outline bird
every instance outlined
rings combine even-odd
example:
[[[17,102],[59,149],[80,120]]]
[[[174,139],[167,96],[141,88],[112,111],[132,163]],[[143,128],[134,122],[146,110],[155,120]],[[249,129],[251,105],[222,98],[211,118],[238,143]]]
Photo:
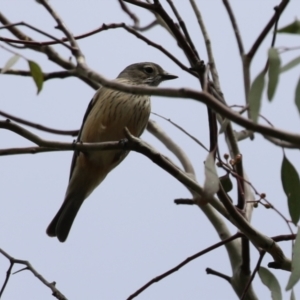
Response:
[[[127,127],[131,134],[137,137],[141,135],[147,125],[151,110],[150,96],[126,93],[101,86],[95,94],[90,103],[84,116],[80,130],[78,135],[77,142],[89,143],[98,142],[119,141],[125,138],[124,128]],[[65,242],[68,236],[75,218],[83,202],[117,165],[126,157],[129,152],[124,150],[109,150],[107,151],[74,151],[70,171],[69,181],[64,200],[59,210],[47,228],[46,233],[51,237],[57,237],[60,242]],[[130,65],[123,70],[115,80],[116,82],[129,85],[144,86],[158,86],[161,82],[178,78],[177,76],[170,74],[165,71],[157,64],[150,62],[143,62]]]

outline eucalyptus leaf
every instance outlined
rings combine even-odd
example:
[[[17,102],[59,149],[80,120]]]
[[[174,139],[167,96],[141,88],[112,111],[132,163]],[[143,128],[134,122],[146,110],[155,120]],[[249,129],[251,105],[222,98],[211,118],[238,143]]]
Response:
[[[37,87],[37,94],[41,91],[43,86],[44,78],[42,71],[40,67],[36,62],[29,60],[28,61],[28,62],[30,70],[31,75]]]
[[[289,211],[291,218],[294,224],[295,224],[299,221],[300,213],[300,181],[299,176],[295,168],[291,163],[286,157],[284,154],[281,169],[281,179],[284,191],[288,199],[288,203]]]
[[[263,70],[254,80],[251,86],[248,97],[249,103],[250,115],[253,122],[257,123],[258,118],[260,110],[261,104],[262,95],[265,83],[265,73]]]
[[[9,70],[14,64],[17,64],[15,63],[19,60],[20,56],[16,54],[17,55],[14,55],[8,60],[4,66],[1,71],[2,74]]]
[[[209,152],[205,162],[205,172],[204,191],[205,193],[210,196],[214,195],[219,189],[219,180],[216,168],[214,156],[214,152]]]
[[[298,109],[298,110],[300,114],[300,77],[299,79],[296,87],[295,96],[295,103]]]
[[[295,284],[299,281],[300,277],[300,230],[298,227],[298,232],[296,238],[293,249],[292,264],[292,271],[290,275],[286,289],[287,290],[288,290],[292,289]]]
[[[229,173],[225,174],[225,175],[220,177],[219,179],[222,186],[225,192],[227,192],[227,193],[231,191],[233,187],[233,185],[229,175]]]
[[[281,33],[296,34],[300,34],[300,21],[296,19],[294,22],[282,28],[277,30],[277,33]]]
[[[269,64],[268,76],[269,78],[267,92],[268,98],[270,102],[274,97],[277,86],[279,80],[280,68],[281,63],[279,55],[278,50],[274,48],[270,48],[268,52]]]
[[[271,298],[274,300],[281,300],[282,298],[282,294],[280,286],[278,281],[274,275],[266,268],[262,267],[260,267],[258,273],[263,284],[266,285],[271,292]]]
[[[281,73],[285,72],[299,64],[300,64],[300,57],[297,57],[295,58],[288,63],[282,67],[281,67],[280,71]]]

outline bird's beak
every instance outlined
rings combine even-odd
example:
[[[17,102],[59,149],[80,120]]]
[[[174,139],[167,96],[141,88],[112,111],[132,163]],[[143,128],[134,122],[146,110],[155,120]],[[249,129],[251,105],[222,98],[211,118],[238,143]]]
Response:
[[[167,80],[172,80],[178,78],[178,76],[170,74],[166,72],[165,72],[161,74],[161,77],[162,81]]]

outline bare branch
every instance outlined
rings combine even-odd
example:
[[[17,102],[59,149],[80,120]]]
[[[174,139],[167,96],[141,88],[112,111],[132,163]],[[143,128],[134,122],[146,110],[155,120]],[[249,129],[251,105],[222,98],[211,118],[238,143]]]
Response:
[[[289,2],[289,0],[282,0],[280,4],[277,6],[277,10],[275,12],[273,16],[267,24],[254,43],[250,50],[247,54],[247,59],[248,59],[250,63],[255,54],[257,50],[269,32],[272,28],[278,18],[278,15],[282,15],[281,14],[284,10]]]
[[[149,24],[142,27],[133,27],[134,29],[141,32],[146,31],[159,24],[158,23],[157,19],[156,18],[155,20],[150,23]]]
[[[208,152],[209,151],[208,148],[195,137],[187,132],[186,130],[174,122],[170,119],[163,117],[163,116],[153,112],[151,113],[169,122],[170,123],[185,134],[189,137],[199,145],[205,150]]]
[[[295,144],[286,142],[281,140],[264,135],[263,136],[264,138],[273,144],[280,147],[290,149],[295,149],[299,150],[300,149],[300,145]]]
[[[210,274],[221,278],[226,280],[227,282],[231,283],[231,277],[219,272],[214,270],[210,268],[206,268],[206,273],[209,275]]]
[[[71,51],[73,51],[73,48],[67,44],[60,40],[54,36],[40,29],[29,24],[25,22],[20,22],[16,23],[10,24],[0,27],[0,31],[2,29],[8,29],[14,27],[20,26],[24,26],[29,28],[33,30],[50,38],[57,43],[58,43],[64,46]],[[20,42],[12,39],[6,38],[1,37],[0,40],[6,42]],[[27,41],[27,43],[32,44],[32,42],[31,41]]]
[[[202,33],[204,39],[207,52],[209,60],[210,69],[215,87],[219,95],[223,97],[223,93],[221,91],[220,83],[218,74],[214,58],[210,39],[203,20],[200,12],[194,0],[190,0],[190,2],[195,14]]]
[[[51,289],[52,293],[52,295],[56,298],[60,300],[67,300],[67,299],[55,286],[55,282],[50,283],[39,273],[36,271],[28,261],[16,259],[11,256],[7,253],[4,250],[0,249],[0,253],[4,256],[9,260],[11,265],[10,266],[7,272],[7,275],[1,290],[0,293],[0,298],[3,293],[7,283],[9,279],[11,270],[14,264],[21,264],[26,266],[27,267],[22,270],[28,270],[36,277],[46,286]]]
[[[43,73],[43,81],[46,81],[51,79],[55,79],[60,78],[58,79],[63,79],[76,76],[76,75],[73,71],[69,70],[67,71],[60,71],[47,73]],[[22,70],[8,70],[3,74],[12,75],[23,76],[28,77],[32,77],[32,75],[30,71]],[[2,69],[0,67],[0,74]]]
[[[57,151],[62,150],[68,151],[71,150],[78,150],[82,151],[87,150],[91,151],[119,149],[125,146],[122,143],[118,142],[91,143],[82,143],[78,142],[74,143],[68,143],[56,141],[51,141],[43,139],[22,127],[9,121],[0,121],[0,128],[6,129],[12,131],[41,147],[51,148]],[[0,156],[11,154],[7,153],[8,149],[0,150]],[[12,154],[17,154],[16,152]],[[28,151],[25,153],[29,153]],[[42,151],[45,152],[46,150]]]
[[[185,23],[181,17],[172,0],[167,0],[167,1],[169,4],[179,23],[180,26],[185,36],[187,41],[191,48],[194,52],[194,53],[198,58],[200,61],[200,58],[197,51],[195,46],[192,40],[186,27]]]
[[[253,122],[243,117],[209,94],[205,92],[199,92],[195,90],[184,88],[177,89],[167,88],[145,87],[127,85],[105,79],[104,77],[93,71],[86,66],[79,66],[82,68],[78,68],[78,75],[85,76],[90,79],[99,83],[104,86],[114,89],[134,94],[163,96],[177,98],[188,98],[196,100],[205,104],[226,118],[250,130],[296,144],[300,144],[300,135],[295,134],[261,125]]]
[[[240,299],[241,300],[243,300],[245,297],[253,280],[254,280],[254,278],[257,272],[258,271],[264,256],[266,252],[264,251],[260,251],[260,256],[257,262],[255,269],[254,269],[250,278],[246,286]]]
[[[127,6],[123,1],[124,0],[118,0],[121,7],[124,12],[132,19],[134,23],[134,27],[137,28],[139,27],[139,22],[140,22],[138,17],[133,13],[131,12]]]
[[[147,130],[151,133],[165,145],[179,160],[181,163],[185,171],[186,172],[190,174],[194,177],[195,177],[195,171],[191,162],[187,156],[181,148],[175,143],[169,137],[153,120],[149,120],[147,127]]]
[[[233,12],[231,6],[229,2],[229,0],[223,0],[223,3],[226,9],[230,19],[235,35],[239,50],[241,58],[244,54],[244,48],[242,40],[238,26]]]
[[[73,70],[77,67],[74,64],[67,59],[65,59],[58,54],[52,47],[48,46],[40,46],[36,44],[36,43],[32,38],[25,34],[16,27],[14,26],[12,27],[8,27],[7,29],[15,36],[20,40],[25,41],[31,41],[35,42],[35,44],[34,45],[28,44],[26,44],[27,48],[31,49],[35,51],[43,53],[47,56],[49,60],[57,64],[63,68],[67,70]],[[78,77],[90,86],[95,89],[99,89],[99,85],[98,83],[88,79],[84,77],[86,76],[77,75]],[[12,24],[0,11],[0,22],[5,25],[10,25]]]
[[[67,28],[65,24],[57,13],[51,6],[47,0],[40,0],[37,2],[44,6],[49,13],[54,18],[58,25],[57,28],[61,30],[65,35],[73,48],[72,49],[72,53],[75,57],[77,61],[78,64],[84,63],[85,59],[83,54],[80,49],[80,48],[69,29]]]
[[[79,132],[79,130],[59,130],[51,128],[38,124],[34,123],[29,121],[12,115],[2,111],[0,111],[0,115],[19,123],[22,124],[32,127],[39,130],[55,134],[73,136],[77,136]]]
[[[156,277],[151,280],[146,284],[139,289],[134,293],[127,298],[127,300],[129,300],[133,299],[141,293],[150,286],[177,271],[184,266],[195,259],[213,250],[230,242],[242,236],[238,233],[225,240],[219,242],[195,254],[187,258],[182,262],[173,268],[162,274]]]

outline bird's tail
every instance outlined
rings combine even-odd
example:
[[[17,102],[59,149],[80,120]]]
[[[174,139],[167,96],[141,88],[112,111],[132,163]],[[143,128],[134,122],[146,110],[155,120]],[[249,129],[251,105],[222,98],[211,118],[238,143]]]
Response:
[[[49,225],[46,231],[49,236],[54,237],[56,236],[60,242],[64,242],[67,238],[75,218],[85,198],[86,197],[78,197],[79,195],[74,198],[74,197],[67,196],[61,207]]]

